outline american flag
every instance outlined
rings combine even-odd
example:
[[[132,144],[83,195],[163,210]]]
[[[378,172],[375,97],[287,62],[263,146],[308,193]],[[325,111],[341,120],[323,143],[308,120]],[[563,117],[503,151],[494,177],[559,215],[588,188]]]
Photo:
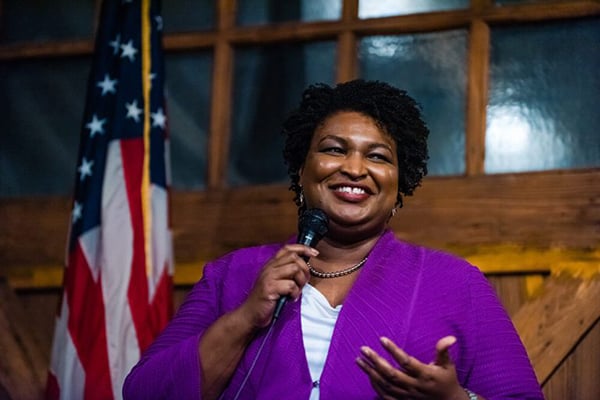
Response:
[[[172,245],[169,216],[169,173],[168,142],[164,93],[164,72],[162,48],[162,23],[159,0],[105,0],[102,6],[83,119],[64,275],[64,289],[57,317],[46,394],[48,399],[120,399],[124,378],[151,342],[167,323],[172,314]]]

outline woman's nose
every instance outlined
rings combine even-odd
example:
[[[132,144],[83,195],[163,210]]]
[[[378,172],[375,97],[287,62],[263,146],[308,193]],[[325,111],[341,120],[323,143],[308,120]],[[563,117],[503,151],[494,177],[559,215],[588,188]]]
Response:
[[[344,159],[341,170],[344,173],[354,178],[359,177],[366,175],[367,171],[366,167],[365,160],[361,154],[357,152],[348,153]]]

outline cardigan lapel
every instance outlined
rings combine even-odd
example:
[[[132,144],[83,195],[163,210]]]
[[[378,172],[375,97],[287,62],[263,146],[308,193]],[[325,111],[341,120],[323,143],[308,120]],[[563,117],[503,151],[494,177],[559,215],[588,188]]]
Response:
[[[368,260],[345,300],[333,333],[331,343],[321,381],[321,399],[338,399],[342,389],[344,398],[367,398],[376,396],[366,376],[356,364],[355,359],[360,355],[360,346],[367,345],[389,360],[391,359],[380,344],[379,338],[383,336],[389,337],[399,346],[403,346],[406,340],[414,295],[419,272],[417,256],[412,247],[397,241],[390,230],[384,233],[371,252]]]

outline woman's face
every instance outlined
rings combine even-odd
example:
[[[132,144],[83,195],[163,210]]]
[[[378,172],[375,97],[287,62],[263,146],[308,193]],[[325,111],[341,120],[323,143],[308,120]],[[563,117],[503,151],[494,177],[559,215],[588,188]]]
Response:
[[[371,118],[358,112],[342,111],[330,116],[316,129],[304,164],[300,171],[300,180],[308,208],[318,207],[324,210],[329,217],[331,225],[343,228],[355,227],[359,226],[379,232],[386,224],[396,203],[398,190],[398,162],[395,142],[392,137],[380,129]]]

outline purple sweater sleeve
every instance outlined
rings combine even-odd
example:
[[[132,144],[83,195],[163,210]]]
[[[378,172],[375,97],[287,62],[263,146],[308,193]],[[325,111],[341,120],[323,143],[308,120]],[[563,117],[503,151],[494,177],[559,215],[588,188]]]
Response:
[[[543,395],[524,347],[508,315],[499,300],[493,288],[481,273],[473,268],[470,272],[468,279],[470,310],[472,317],[470,325],[473,335],[469,335],[473,351],[472,368],[466,371],[464,386],[477,393],[484,395],[488,400],[511,399],[544,399]]]
[[[220,288],[214,283],[220,281],[214,277],[220,273],[219,260],[213,263],[207,264],[204,270],[204,276],[192,289],[170,323],[156,340],[143,355],[137,365],[131,371],[124,382],[123,393],[125,399],[199,399],[201,391],[200,366],[199,357],[199,340],[203,333],[220,316],[218,299]]]

